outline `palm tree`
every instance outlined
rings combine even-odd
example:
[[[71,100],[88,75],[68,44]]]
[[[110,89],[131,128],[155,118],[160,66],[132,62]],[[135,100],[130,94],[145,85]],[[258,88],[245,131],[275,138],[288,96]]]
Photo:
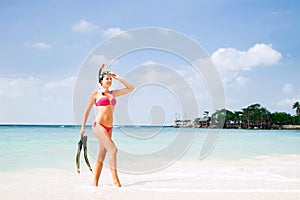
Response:
[[[300,116],[300,103],[299,102],[295,102],[293,105],[293,109],[296,109],[296,115],[299,116]]]

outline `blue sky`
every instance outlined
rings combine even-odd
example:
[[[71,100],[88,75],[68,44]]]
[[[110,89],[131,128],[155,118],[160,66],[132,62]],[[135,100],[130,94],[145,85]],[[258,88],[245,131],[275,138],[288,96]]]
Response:
[[[300,101],[299,73],[300,53],[300,21],[300,6],[297,0],[275,1],[244,0],[192,1],[68,1],[49,0],[9,1],[5,0],[0,2],[0,103],[0,123],[33,123],[70,124],[74,123],[73,109],[72,105],[74,84],[82,64],[95,47],[108,39],[123,31],[146,27],[160,27],[175,30],[190,37],[201,45],[206,51],[220,72],[224,85],[226,97],[226,107],[231,110],[238,110],[253,103],[259,103],[271,111],[282,111],[295,114],[291,107],[294,101]],[[153,96],[132,96],[130,116],[138,123],[149,124],[149,110],[159,103],[165,110],[166,120],[168,124],[173,122],[176,104],[168,108],[162,100],[148,106],[147,100],[155,101],[155,97],[172,99],[172,95],[166,94],[159,89],[148,88]],[[175,71],[188,73],[182,62],[162,53],[146,51],[131,55],[120,59],[112,69],[121,74],[132,69],[136,66],[145,63],[159,63],[171,66]],[[201,116],[203,110],[208,110],[212,113],[209,96],[206,90],[202,91],[197,98]],[[145,103],[145,109],[135,108],[134,100]],[[191,74],[186,74],[186,78],[196,78]],[[186,114],[186,117],[192,118],[197,116]]]

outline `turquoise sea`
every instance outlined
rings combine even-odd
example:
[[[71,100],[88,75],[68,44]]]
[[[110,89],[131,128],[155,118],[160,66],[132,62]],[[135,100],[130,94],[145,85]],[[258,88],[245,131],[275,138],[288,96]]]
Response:
[[[5,172],[14,171],[29,170],[39,168],[50,168],[71,170],[75,170],[75,156],[77,151],[78,133],[79,127],[68,125],[63,126],[59,125],[0,125],[0,171]],[[205,159],[228,160],[238,160],[246,158],[255,158],[260,156],[295,155],[300,155],[300,130],[250,130],[229,129],[222,130],[214,149]],[[174,142],[179,131],[186,137],[195,136],[186,150],[182,155],[181,160],[192,160],[201,162],[199,155],[202,145],[208,133],[208,129],[196,129],[190,128],[178,129],[170,127],[125,127],[114,127],[113,138],[120,151],[129,153],[127,154],[158,156],[154,153],[164,148]],[[93,162],[97,153],[97,142],[91,131],[91,127],[87,127],[89,158]],[[171,151],[166,157],[172,155]]]

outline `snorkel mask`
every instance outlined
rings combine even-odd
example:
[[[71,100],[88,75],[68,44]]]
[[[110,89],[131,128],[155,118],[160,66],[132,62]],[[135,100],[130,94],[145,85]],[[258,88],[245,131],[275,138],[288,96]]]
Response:
[[[112,75],[113,73],[113,72],[109,70],[105,70],[103,73],[101,69],[99,71],[98,77],[99,75],[99,84],[102,79],[103,81],[103,77],[106,75]]]

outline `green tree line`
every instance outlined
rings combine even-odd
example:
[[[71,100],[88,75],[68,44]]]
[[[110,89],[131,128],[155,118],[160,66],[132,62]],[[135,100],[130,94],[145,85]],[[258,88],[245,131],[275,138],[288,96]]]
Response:
[[[253,104],[245,108],[240,111],[232,111],[225,109],[218,110],[211,115],[210,120],[210,124],[211,126],[227,128],[257,128],[262,129],[279,128],[283,125],[300,125],[300,106],[299,102],[295,102],[291,107],[296,110],[296,115],[292,115],[288,113],[282,112],[276,112],[272,113],[265,108],[258,104]]]

